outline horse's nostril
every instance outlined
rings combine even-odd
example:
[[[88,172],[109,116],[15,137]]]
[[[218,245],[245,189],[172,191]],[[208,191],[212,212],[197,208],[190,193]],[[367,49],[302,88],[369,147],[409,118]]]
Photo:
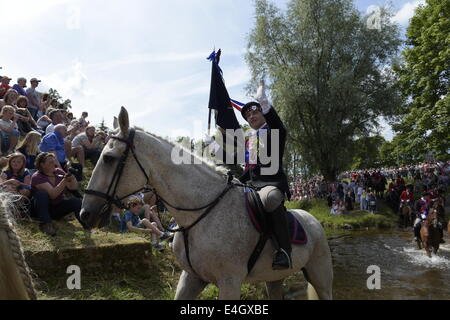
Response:
[[[87,223],[90,215],[90,213],[86,211],[83,208],[82,211],[80,213],[80,217],[82,221],[86,223],[86,221]]]

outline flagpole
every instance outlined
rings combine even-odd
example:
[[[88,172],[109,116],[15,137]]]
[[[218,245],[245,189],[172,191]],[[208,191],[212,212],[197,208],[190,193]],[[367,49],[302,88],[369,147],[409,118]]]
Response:
[[[208,124],[208,128],[207,135],[210,136],[210,132],[211,120],[211,113],[212,109],[209,108]]]

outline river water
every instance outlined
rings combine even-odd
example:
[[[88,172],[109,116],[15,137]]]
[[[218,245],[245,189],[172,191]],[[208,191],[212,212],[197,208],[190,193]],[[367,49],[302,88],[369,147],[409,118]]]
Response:
[[[450,299],[450,238],[444,230],[446,243],[441,246],[437,254],[431,258],[427,257],[424,250],[419,250],[413,241],[412,230],[407,232],[400,230],[392,230],[388,231],[360,231],[344,233],[328,233],[329,243],[332,252],[334,275],[333,293],[334,299],[359,299],[368,300],[385,299],[389,300],[400,299]],[[301,299],[306,298],[304,281],[300,284],[289,281],[286,298],[291,299]],[[367,285],[367,279],[375,273],[367,273],[368,266],[378,266],[380,271],[380,289],[368,290]]]

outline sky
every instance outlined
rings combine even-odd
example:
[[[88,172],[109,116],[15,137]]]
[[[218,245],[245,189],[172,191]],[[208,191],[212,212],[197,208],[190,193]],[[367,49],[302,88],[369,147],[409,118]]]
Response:
[[[215,49],[222,48],[221,66],[230,97],[244,103],[251,100],[243,89],[250,79],[250,71],[244,59],[248,36],[254,24],[254,8],[252,0],[132,0],[125,1],[93,0],[0,0],[0,12],[2,48],[0,52],[0,74],[13,78],[11,85],[20,77],[42,79],[38,90],[44,92],[53,87],[65,98],[72,99],[72,110],[78,118],[83,110],[89,112],[89,122],[97,125],[104,119],[106,125],[112,127],[113,117],[118,115],[121,106],[125,106],[128,111],[131,123],[158,135],[167,137],[190,136],[198,139],[202,137],[207,127],[211,64],[205,58]],[[391,2],[397,13],[393,19],[405,29],[418,4],[425,0],[400,0]],[[385,4],[385,0],[355,0],[356,7],[365,14],[372,6]],[[387,124],[381,133],[388,139],[392,139],[392,133]],[[274,0],[275,5],[285,9],[288,0]],[[238,121],[245,123],[241,116],[237,114]]]

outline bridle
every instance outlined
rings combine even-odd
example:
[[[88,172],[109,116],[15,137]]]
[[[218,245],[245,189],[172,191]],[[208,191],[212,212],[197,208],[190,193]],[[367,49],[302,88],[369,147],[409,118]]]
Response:
[[[172,232],[186,231],[191,228],[204,218],[231,188],[241,184],[232,183],[233,178],[232,174],[228,174],[228,183],[224,190],[211,202],[203,206],[196,208],[181,208],[173,205],[157,194],[156,190],[147,184],[141,188],[121,197],[116,196],[116,191],[125,166],[126,161],[130,151],[144,176],[145,176],[147,183],[149,182],[149,177],[136,154],[133,142],[135,135],[135,129],[131,128],[127,139],[124,139],[118,136],[111,136],[111,138],[122,142],[126,144],[126,148],[121,157],[114,173],[110,184],[106,193],[90,189],[85,190],[85,194],[92,195],[105,199],[107,202],[103,207],[100,213],[101,218],[105,218],[105,214],[109,214],[111,203],[122,209],[126,208],[123,202],[123,200],[139,192],[145,193],[152,192],[166,205],[178,211],[197,211],[206,209],[193,224],[188,227],[181,227],[174,230],[166,227],[165,229]]]
[[[205,209],[205,211],[190,225],[186,227],[179,227],[176,229],[172,229],[164,226],[165,229],[171,232],[182,232],[183,234],[184,244],[187,260],[190,267],[195,272],[190,259],[189,250],[189,240],[188,231],[208,215],[212,210],[216,206],[229,190],[236,186],[253,188],[255,187],[238,183],[233,181],[233,176],[229,171],[228,174],[227,185],[221,193],[211,202],[201,207],[195,208],[182,208],[172,205],[162,197],[158,195],[155,189],[147,184],[143,187],[127,195],[120,197],[116,196],[116,191],[125,166],[126,160],[131,150],[131,152],[140,169],[144,175],[148,184],[149,180],[149,177],[136,155],[133,142],[135,135],[135,129],[131,128],[127,140],[117,136],[112,136],[111,138],[122,142],[126,144],[126,148],[120,159],[117,167],[114,173],[110,184],[106,193],[104,193],[90,189],[85,190],[86,194],[96,196],[105,199],[107,202],[100,211],[100,218],[105,220],[109,215],[112,202],[121,209],[125,208],[123,200],[134,194],[141,192],[145,193],[152,192],[166,205],[178,211],[197,211]]]
[[[120,159],[112,178],[111,182],[106,193],[101,192],[90,189],[85,190],[85,194],[92,195],[105,199],[107,202],[108,210],[112,203],[122,209],[127,207],[123,204],[123,200],[134,194],[141,192],[149,192],[154,190],[147,185],[131,193],[121,197],[116,196],[116,191],[125,166],[126,160],[131,150],[131,152],[140,169],[144,175],[148,183],[149,177],[136,155],[133,142],[135,135],[135,129],[131,128],[127,139],[124,139],[118,136],[111,136],[111,138],[122,142],[126,144],[126,148]],[[108,211],[103,208],[102,213]]]

